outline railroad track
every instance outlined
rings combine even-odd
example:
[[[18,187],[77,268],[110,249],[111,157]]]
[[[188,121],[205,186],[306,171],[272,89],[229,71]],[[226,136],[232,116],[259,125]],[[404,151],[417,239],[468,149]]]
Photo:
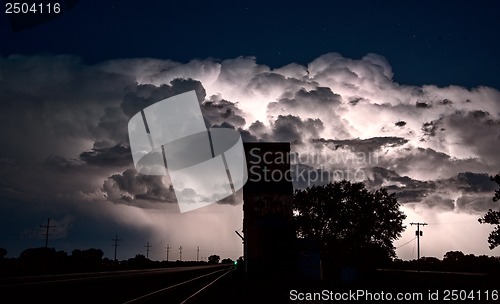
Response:
[[[205,274],[162,288],[127,301],[122,304],[154,303],[164,303],[167,298],[169,303],[174,303],[187,304],[193,302],[202,292],[220,279],[235,269],[233,268],[229,269],[221,269]]]
[[[159,269],[93,273],[87,273],[64,275],[52,275],[28,277],[6,278],[0,280],[0,299],[13,299],[17,301],[5,303],[17,303],[30,302],[34,294],[39,302],[72,304],[81,303],[114,303],[118,304],[129,303],[192,303],[196,297],[220,278],[231,272],[233,266],[220,265],[184,267],[165,269]]]

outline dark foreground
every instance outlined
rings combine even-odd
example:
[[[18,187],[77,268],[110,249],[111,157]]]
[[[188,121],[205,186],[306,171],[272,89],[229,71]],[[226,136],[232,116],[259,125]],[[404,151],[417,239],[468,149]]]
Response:
[[[240,270],[229,266],[197,267],[126,272],[37,277],[21,279],[8,279],[0,282],[0,302],[5,303],[29,303],[34,302],[49,303],[297,303],[358,302],[427,303],[435,301],[457,301],[463,303],[500,303],[500,278],[496,275],[455,273],[382,270],[372,271],[361,274],[345,271],[336,278],[325,281],[298,281],[277,274],[250,277]]]
[[[198,297],[196,303],[297,303],[362,302],[371,303],[375,302],[382,303],[388,302],[397,303],[428,303],[434,301],[458,301],[462,303],[500,303],[500,277],[494,275],[476,274],[423,272],[409,271],[383,271],[379,270],[364,274],[349,282],[340,280],[322,281],[289,281],[285,278],[248,278],[241,273],[235,272],[225,277],[215,286]]]

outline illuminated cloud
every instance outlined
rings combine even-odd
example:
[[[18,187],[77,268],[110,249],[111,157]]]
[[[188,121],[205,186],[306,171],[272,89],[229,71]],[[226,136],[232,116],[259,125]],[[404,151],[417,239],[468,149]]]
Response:
[[[114,218],[124,217],[151,224],[154,217],[139,215],[163,202],[173,202],[175,198],[168,178],[144,177],[133,170],[126,126],[130,117],[142,109],[162,99],[190,90],[196,90],[203,114],[209,125],[234,128],[240,132],[244,141],[291,141],[293,151],[305,155],[321,155],[326,159],[322,170],[363,170],[365,181],[370,187],[384,186],[397,194],[407,210],[422,214],[431,210],[451,218],[454,213],[479,215],[492,206],[493,185],[487,177],[498,172],[500,167],[500,91],[487,87],[466,88],[457,86],[439,87],[434,85],[414,86],[396,83],[389,63],[381,55],[369,54],[359,59],[345,58],[336,52],[320,56],[306,66],[292,63],[276,70],[259,63],[252,56],[218,61],[207,59],[184,63],[148,58],[112,60],[95,65],[86,65],[73,56],[13,56],[0,59],[0,127],[7,132],[0,153],[0,194],[3,198],[29,203],[42,201],[78,206],[93,201],[92,206],[108,210],[95,217]],[[299,167],[314,171],[323,164],[301,163]],[[170,206],[163,209],[176,214],[175,204],[160,204]],[[345,162],[362,156],[365,162]],[[241,204],[240,198],[222,203]],[[229,220],[232,224],[239,225],[237,220]],[[304,187],[308,183],[295,183]]]

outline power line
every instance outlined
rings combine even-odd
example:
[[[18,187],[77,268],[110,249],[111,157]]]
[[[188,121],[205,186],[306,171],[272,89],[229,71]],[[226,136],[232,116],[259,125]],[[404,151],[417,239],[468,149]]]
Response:
[[[414,240],[416,239],[416,237],[407,242],[395,248],[398,249],[410,243]]]
[[[182,249],[183,253],[190,252],[194,252],[193,253],[197,251],[199,247],[200,253],[204,251],[214,251],[214,253],[220,252],[224,252],[233,253],[241,252],[241,250],[228,248],[207,247],[204,246],[186,246],[182,245]],[[181,245],[173,244],[174,245],[170,245],[170,249],[177,248]]]
[[[417,227],[416,235],[417,241],[417,260],[418,266],[420,263],[420,236],[424,235],[422,231],[420,231],[420,226],[424,226],[429,224],[425,223],[419,223],[421,222],[413,223],[413,222],[409,224],[412,225],[416,225]],[[420,267],[418,267],[418,271],[420,271]]]
[[[45,237],[45,248],[49,247],[48,246],[48,238],[50,234],[49,231],[50,228],[54,228],[57,226],[55,225],[50,225],[50,218],[47,219],[47,224],[45,225],[40,225],[41,228],[46,228],[46,232],[41,235],[44,235]]]
[[[117,260],[116,255],[117,257],[117,247],[120,245],[117,243],[123,240],[119,239],[118,238],[117,234],[116,234],[114,239],[111,240],[115,243],[113,244],[114,248],[114,259],[115,263]]]
[[[149,252],[151,247],[152,247],[149,243],[149,242],[146,243],[148,244],[143,247],[146,247],[146,258],[150,257],[149,256]]]
[[[168,244],[165,248],[166,248],[166,260],[168,263],[169,259],[169,252],[171,248]]]
[[[465,220],[459,221],[443,222],[437,222],[427,223],[429,224],[436,225],[453,224],[471,223],[478,223],[477,219],[475,220]]]

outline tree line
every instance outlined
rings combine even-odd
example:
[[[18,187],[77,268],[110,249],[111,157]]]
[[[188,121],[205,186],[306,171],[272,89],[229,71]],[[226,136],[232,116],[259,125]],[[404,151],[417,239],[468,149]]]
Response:
[[[295,191],[293,201],[294,222],[298,237],[318,241],[321,261],[327,271],[339,272],[346,268],[367,269],[400,266],[411,266],[417,262],[412,261],[404,262],[396,258],[395,249],[393,242],[400,237],[405,228],[403,222],[406,216],[400,209],[400,205],[395,194],[389,192],[383,187],[374,191],[368,190],[364,183],[354,183],[344,180],[321,186],[314,186]],[[466,255],[450,251],[445,256],[442,262],[436,258],[421,258],[421,264],[428,268],[464,270],[471,271],[476,267],[476,271],[488,270],[490,266],[494,269],[498,269],[499,259],[493,257]],[[478,222],[483,223],[496,225],[488,239],[490,250],[500,245],[500,210],[489,210]],[[500,188],[494,193],[493,201],[500,201]],[[500,173],[490,178],[500,186]]]
[[[85,250],[77,249],[73,250],[71,255],[64,251],[58,251],[54,248],[39,247],[41,248],[30,248],[23,251],[18,258],[6,258],[7,250],[0,247],[0,276],[36,275],[41,274],[57,274],[100,271],[107,271],[160,268],[216,264],[222,263],[227,264],[235,263],[231,259],[227,258],[221,260],[220,256],[214,254],[208,257],[208,261],[153,261],[140,254],[126,260],[114,261],[106,257],[101,249],[90,248]]]
[[[496,257],[484,255],[477,256],[473,254],[465,254],[460,251],[450,251],[444,254],[442,261],[435,257],[421,257],[420,261],[417,260],[405,261],[397,259],[391,264],[390,268],[405,269],[410,269],[414,270],[416,269],[432,271],[470,272],[483,273],[500,273],[500,257]]]

